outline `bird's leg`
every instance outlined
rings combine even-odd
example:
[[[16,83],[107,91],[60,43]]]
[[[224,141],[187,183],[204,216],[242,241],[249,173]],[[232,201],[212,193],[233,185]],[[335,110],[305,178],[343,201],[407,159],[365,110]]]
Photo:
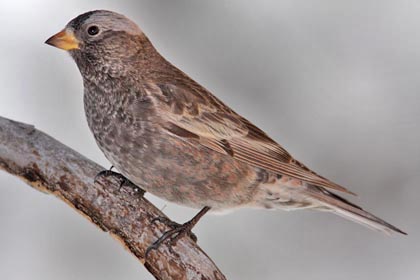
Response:
[[[152,219],[151,223],[159,222],[164,224],[174,229],[177,229],[183,226],[183,224],[180,224],[169,219],[169,218],[162,216],[160,216],[153,219]],[[195,242],[197,242],[197,238],[195,234],[191,231],[187,232],[188,236]],[[165,233],[170,232],[168,231],[164,233],[167,234]],[[163,234],[161,237],[162,238]]]
[[[106,177],[110,176],[116,173],[117,172],[112,171],[112,170],[114,167],[112,164],[111,167],[108,169],[100,171],[95,177],[94,180],[96,182],[98,178],[103,176]]]
[[[158,221],[173,228],[167,231],[151,245],[147,249],[145,253],[145,258],[146,260],[151,250],[157,250],[165,241],[169,239],[172,246],[176,245],[177,241],[183,237],[187,234],[196,242],[198,238],[191,231],[192,229],[198,222],[211,208],[206,206],[190,220],[183,224],[176,223],[165,217],[158,217],[153,219],[151,223]]]
[[[95,176],[94,181],[96,184],[100,177],[107,177],[112,176],[116,178],[120,181],[119,190],[120,191],[125,186],[132,187],[134,191],[134,192],[138,193],[142,196],[144,195],[145,191],[133,183],[128,179],[125,177],[120,173],[111,170],[115,167],[111,165],[110,169],[104,170],[100,172]]]
[[[97,183],[98,179],[101,177],[108,177],[112,176],[118,179],[120,182],[119,190],[130,181],[121,174],[111,170],[115,167],[112,165],[109,169],[105,170],[102,171],[97,174],[94,179],[94,182]]]

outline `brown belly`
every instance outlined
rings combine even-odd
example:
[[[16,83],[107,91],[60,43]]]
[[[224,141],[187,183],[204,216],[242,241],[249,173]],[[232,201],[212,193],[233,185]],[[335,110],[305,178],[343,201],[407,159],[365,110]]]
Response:
[[[183,141],[175,136],[156,133],[152,135],[144,135],[137,137],[123,137],[124,141],[120,143],[114,142],[110,145],[98,142],[105,155],[120,172],[138,186],[155,195],[166,200],[183,205],[197,208],[209,206],[215,209],[238,207],[249,203],[256,190],[257,184],[257,169],[236,160],[227,155],[220,154],[196,143]]]

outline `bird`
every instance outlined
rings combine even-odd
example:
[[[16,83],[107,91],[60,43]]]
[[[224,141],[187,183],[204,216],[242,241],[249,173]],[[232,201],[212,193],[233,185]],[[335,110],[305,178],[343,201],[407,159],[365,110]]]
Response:
[[[178,224],[154,243],[154,249],[169,237],[177,240],[191,230],[201,217],[209,211],[214,212],[246,208],[291,210],[306,209],[330,212],[381,232],[407,234],[400,229],[364,210],[337,193],[354,194],[342,186],[329,180],[313,171],[296,159],[278,143],[244,117],[238,114],[222,101],[163,57],[156,49],[140,27],[124,15],[106,10],[96,10],[84,13],[71,20],[63,30],[49,38],[45,43],[67,51],[76,63],[83,79],[84,91],[84,107],[88,125],[99,147],[106,157],[123,176],[147,192],[171,202],[201,210],[194,218],[183,224]]]

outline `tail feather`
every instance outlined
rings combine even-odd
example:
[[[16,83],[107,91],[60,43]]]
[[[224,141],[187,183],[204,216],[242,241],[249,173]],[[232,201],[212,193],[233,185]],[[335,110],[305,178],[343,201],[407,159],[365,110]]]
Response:
[[[326,208],[334,213],[347,219],[368,227],[374,230],[390,234],[395,232],[400,233],[406,235],[405,232],[364,210],[360,207],[333,193],[322,188],[314,186],[308,186],[306,192],[308,196],[315,200],[322,205],[324,209]]]

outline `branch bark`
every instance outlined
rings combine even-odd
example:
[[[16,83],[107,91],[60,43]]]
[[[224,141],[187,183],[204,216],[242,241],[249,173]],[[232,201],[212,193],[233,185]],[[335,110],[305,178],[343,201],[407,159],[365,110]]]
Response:
[[[104,168],[32,126],[0,117],[0,168],[20,178],[33,187],[43,192],[52,194],[59,198],[75,209],[104,231],[108,232],[145,265],[148,271],[157,279],[207,279],[224,280],[224,276],[209,257],[189,237],[185,237],[178,241],[176,246],[171,250],[164,244],[157,250],[151,251],[145,264],[144,257],[146,249],[169,228],[163,224],[151,222],[154,218],[165,215],[132,188],[124,188],[119,192],[119,182],[114,177],[100,178],[98,184],[93,182],[95,175]]]

